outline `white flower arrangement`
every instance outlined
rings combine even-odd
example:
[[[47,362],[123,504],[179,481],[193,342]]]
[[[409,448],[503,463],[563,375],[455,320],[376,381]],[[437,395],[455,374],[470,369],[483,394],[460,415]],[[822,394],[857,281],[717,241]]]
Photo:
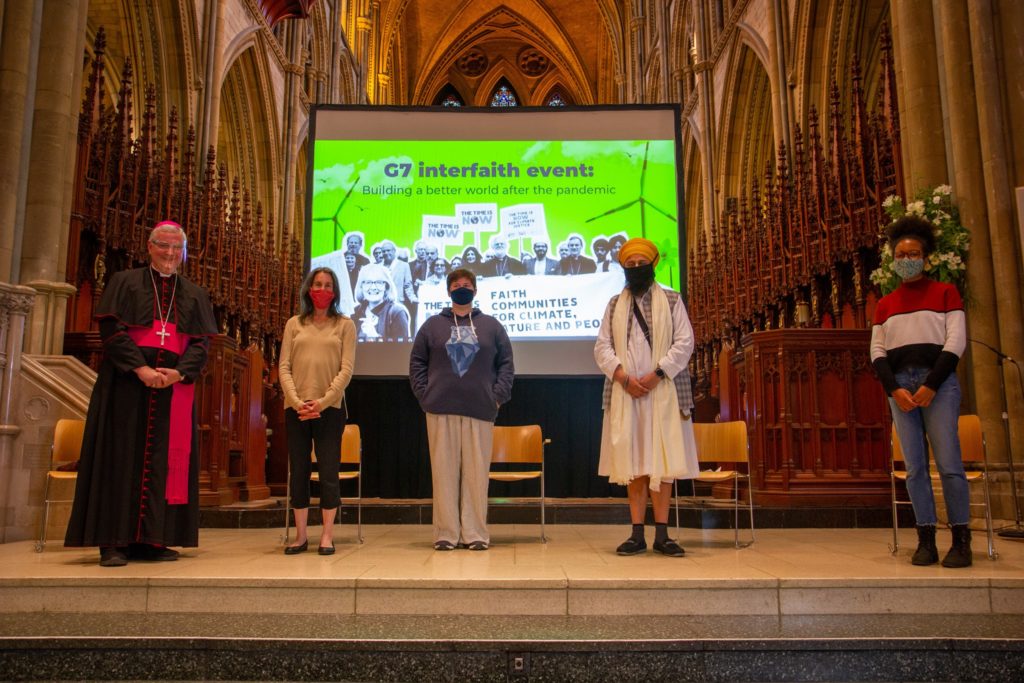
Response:
[[[936,250],[930,255],[925,264],[926,274],[934,280],[956,284],[963,293],[966,280],[966,263],[970,246],[970,237],[966,228],[961,224],[957,210],[952,201],[952,188],[948,185],[940,185],[932,189],[921,191],[915,196],[915,200],[904,206],[903,198],[893,195],[887,196],[881,205],[892,221],[909,214],[921,217],[932,223],[936,240]],[[885,226],[881,226],[880,265],[870,274],[870,280],[879,287],[883,295],[895,290],[901,281],[893,268],[893,255],[884,233]]]

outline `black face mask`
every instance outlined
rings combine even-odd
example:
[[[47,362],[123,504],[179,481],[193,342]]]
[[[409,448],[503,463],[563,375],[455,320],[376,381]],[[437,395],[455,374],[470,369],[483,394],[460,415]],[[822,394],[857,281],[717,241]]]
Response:
[[[647,264],[624,269],[625,276],[628,288],[635,294],[639,294],[645,292],[651,285],[654,281],[654,268],[653,264]]]
[[[450,297],[455,304],[464,305],[471,303],[474,299],[475,293],[473,289],[466,287],[460,287],[450,292]]]

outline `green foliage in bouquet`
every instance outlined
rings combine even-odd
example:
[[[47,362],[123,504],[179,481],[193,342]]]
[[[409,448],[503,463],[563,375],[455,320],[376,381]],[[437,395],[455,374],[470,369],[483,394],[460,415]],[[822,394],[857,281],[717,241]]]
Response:
[[[966,275],[966,262],[970,245],[970,234],[961,223],[957,209],[953,204],[950,185],[941,185],[933,189],[918,192],[913,201],[905,206],[901,197],[891,195],[884,200],[883,207],[886,213],[893,221],[909,214],[916,215],[930,221],[935,229],[936,247],[925,263],[925,272],[928,277],[943,282],[953,283],[965,295]],[[890,293],[902,282],[893,269],[893,253],[887,242],[883,225],[880,237],[880,266],[871,273],[871,281],[878,285],[883,295]]]

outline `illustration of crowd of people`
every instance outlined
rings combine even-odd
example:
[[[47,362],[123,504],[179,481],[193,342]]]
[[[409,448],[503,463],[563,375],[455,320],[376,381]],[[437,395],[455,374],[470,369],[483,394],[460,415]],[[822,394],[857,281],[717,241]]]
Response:
[[[358,341],[410,341],[421,287],[425,285],[442,285],[453,270],[463,269],[472,273],[478,278],[509,277],[531,275],[543,276],[576,275],[613,272],[622,275],[623,269],[619,262],[620,250],[630,237],[624,232],[594,238],[587,253],[583,236],[573,233],[557,246],[556,255],[550,253],[551,242],[546,236],[530,238],[531,253],[521,253],[519,258],[509,254],[509,240],[502,233],[491,235],[486,253],[471,245],[447,259],[436,244],[422,240],[416,242],[411,253],[386,239],[372,245],[367,257],[363,232],[351,231],[345,235],[344,263],[351,294],[351,316],[356,325]]]

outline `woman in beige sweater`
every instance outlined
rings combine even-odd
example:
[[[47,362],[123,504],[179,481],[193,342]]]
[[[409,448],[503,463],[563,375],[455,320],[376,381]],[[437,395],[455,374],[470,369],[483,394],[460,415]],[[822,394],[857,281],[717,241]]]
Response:
[[[311,452],[315,445],[320,484],[320,504],[323,522],[318,551],[322,555],[334,554],[333,524],[340,501],[339,471],[341,439],[347,417],[344,394],[353,374],[356,334],[352,320],[338,311],[339,281],[331,268],[322,267],[311,270],[300,288],[300,313],[288,320],[283,333],[279,366],[279,378],[284,395],[286,432],[291,472],[289,493],[294,514],[297,535],[294,543],[286,547],[284,553],[290,555],[304,552],[308,549],[307,527],[310,498]]]

